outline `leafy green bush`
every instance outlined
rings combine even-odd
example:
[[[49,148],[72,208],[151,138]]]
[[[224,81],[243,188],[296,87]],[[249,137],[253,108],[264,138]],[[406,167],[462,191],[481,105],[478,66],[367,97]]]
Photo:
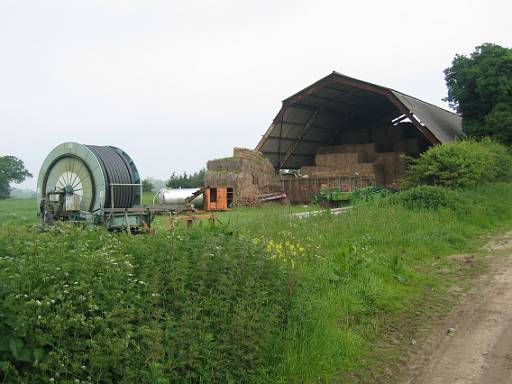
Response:
[[[463,209],[463,202],[454,191],[446,188],[435,186],[418,186],[391,196],[387,199],[387,203],[402,205],[403,206],[410,209],[425,209],[436,210],[440,208],[447,208],[457,211]]]
[[[275,335],[284,325],[289,298],[287,287],[287,269],[250,241],[219,226],[198,227],[188,231],[176,230],[171,236],[166,232],[152,236],[130,236],[126,234],[111,234],[101,229],[81,230],[72,226],[42,234],[29,232],[19,227],[4,225],[0,230],[0,381],[4,383],[33,383],[53,381],[64,383],[226,383],[259,382],[280,357],[274,345]]]
[[[478,141],[468,139],[435,146],[423,153],[419,159],[413,160],[404,179],[404,186],[409,187],[419,185],[432,185],[456,188],[472,187],[486,182],[510,180],[512,176],[512,157],[506,147],[489,139]]]

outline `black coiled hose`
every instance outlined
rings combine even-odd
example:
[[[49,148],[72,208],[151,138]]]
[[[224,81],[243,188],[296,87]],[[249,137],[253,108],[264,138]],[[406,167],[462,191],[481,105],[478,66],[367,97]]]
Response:
[[[111,184],[134,184],[132,170],[123,157],[110,147],[102,146],[86,145],[95,155],[99,161],[106,179],[106,190],[105,207],[109,208],[112,207],[112,199],[111,192],[113,188],[114,196],[113,202],[115,208],[130,208],[134,206],[136,199],[136,195],[138,191],[136,186],[130,186],[124,185],[111,187]]]

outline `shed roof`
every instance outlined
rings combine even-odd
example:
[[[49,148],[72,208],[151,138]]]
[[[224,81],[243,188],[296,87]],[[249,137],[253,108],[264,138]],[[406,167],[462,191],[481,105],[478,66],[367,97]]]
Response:
[[[400,116],[408,118],[423,135],[433,144],[449,142],[462,134],[461,117],[454,113],[392,89],[349,77],[337,72],[332,73],[283,101],[282,107],[256,147],[260,151],[269,159],[276,168],[297,168],[311,163],[318,147],[332,144],[342,130],[352,126],[356,121],[360,124],[371,124],[377,121],[388,122]]]

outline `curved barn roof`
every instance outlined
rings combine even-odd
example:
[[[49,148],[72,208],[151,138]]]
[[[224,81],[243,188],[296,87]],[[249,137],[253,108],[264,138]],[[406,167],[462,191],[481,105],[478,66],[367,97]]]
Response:
[[[333,144],[343,129],[358,125],[371,124],[378,121],[389,122],[408,118],[420,132],[433,144],[448,142],[462,135],[461,116],[392,89],[349,77],[337,72],[332,73],[283,101],[281,109],[256,147],[260,151],[269,159],[276,168],[298,168],[305,164],[310,163],[318,147]]]

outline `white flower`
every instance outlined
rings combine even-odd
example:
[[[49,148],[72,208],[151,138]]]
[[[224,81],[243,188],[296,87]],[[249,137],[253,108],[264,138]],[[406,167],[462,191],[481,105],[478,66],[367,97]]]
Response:
[[[36,305],[40,306],[43,304],[38,300],[35,301]]]

